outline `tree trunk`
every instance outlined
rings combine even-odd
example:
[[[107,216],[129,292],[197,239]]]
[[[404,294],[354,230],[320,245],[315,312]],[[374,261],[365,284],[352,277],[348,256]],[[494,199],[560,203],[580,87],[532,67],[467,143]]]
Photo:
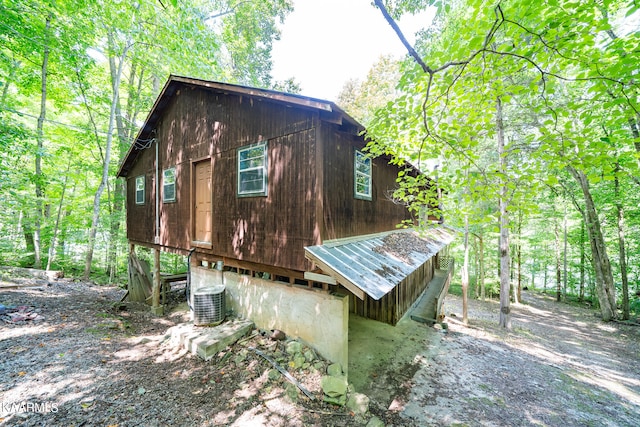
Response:
[[[615,195],[617,215],[618,234],[619,242],[619,254],[621,274],[623,298],[622,309],[622,318],[625,320],[629,320],[630,316],[630,307],[628,287],[627,267],[625,243],[624,222],[624,209],[621,200],[618,175],[616,173],[614,182],[615,188]],[[616,172],[618,172],[619,168],[617,165]]]
[[[548,259],[546,255],[548,248],[546,244],[545,246],[545,255],[543,258],[543,293],[546,294],[548,285]]]
[[[522,212],[519,212],[518,221],[518,233],[517,254],[517,284],[516,301],[520,304],[522,301],[522,243],[521,245],[522,239],[521,229],[522,223]]]
[[[585,236],[585,225],[583,220],[581,223],[580,246],[580,278],[579,297],[579,301],[582,302],[584,301],[585,293],[585,252],[584,248]]]
[[[469,226],[468,215],[465,215],[464,248],[464,260],[461,272],[462,302],[463,300],[463,322],[466,326],[468,323],[468,294],[469,276],[468,272],[469,266]]]
[[[116,180],[112,201],[110,199],[110,227],[106,267],[107,273],[112,281],[115,279],[117,264],[117,257],[118,235],[120,230],[122,215],[123,217],[125,194],[126,188],[123,180]],[[142,88],[144,72],[142,68],[138,73],[138,64],[133,61],[129,74],[128,85],[127,104],[124,116],[128,123],[135,123],[136,118],[139,110],[137,106]],[[119,161],[127,154],[129,143],[133,137],[134,127],[126,125],[123,119],[122,107],[119,97],[116,106],[116,123],[118,138],[118,147]]]
[[[69,160],[62,188],[54,230],[52,240],[49,249],[49,253],[47,263],[46,270],[49,271],[52,263],[55,258],[56,252],[57,238],[59,231],[61,216],[64,200],[71,164],[71,160]]]
[[[16,71],[21,65],[20,61],[11,60],[10,63],[11,64],[7,78],[2,85],[3,88],[1,97],[0,98],[0,111],[4,109],[6,103],[6,99],[8,94],[9,88],[11,84],[15,78]]]
[[[504,328],[511,329],[510,303],[510,292],[509,267],[510,263],[509,246],[509,224],[507,206],[508,189],[507,184],[504,130],[502,114],[502,106],[500,97],[496,98],[496,122],[498,154],[500,161],[501,183],[499,203],[500,219],[500,237],[499,241],[500,259],[500,314],[499,325]]]
[[[119,97],[120,82],[125,61],[129,46],[125,46],[120,57],[116,69],[115,58],[110,52],[109,61],[112,79],[112,86],[113,90],[107,134],[107,138],[104,157],[102,179],[97,190],[94,198],[92,224],[89,237],[86,262],[85,265],[84,277],[86,281],[90,274],[96,237],[100,214],[100,199],[104,190],[108,183],[111,148],[115,123],[116,108]],[[113,35],[109,32],[109,47],[115,50],[115,44],[113,40]]]
[[[571,166],[567,166],[569,171],[579,184],[583,193],[585,204],[583,215],[592,252],[592,263],[595,274],[595,286],[603,321],[608,321],[617,318],[615,289],[611,267],[600,225],[600,222],[590,190],[588,180],[584,172],[578,170]]]
[[[511,299],[512,304],[519,304],[517,284],[517,253],[518,247],[516,242],[510,248],[510,253],[515,254],[515,256],[512,256],[510,260],[510,269]]]
[[[25,241],[26,249],[27,254],[31,254],[35,252],[34,238],[34,234],[31,222],[28,213],[23,212],[21,213],[22,221],[22,232]],[[22,265],[34,265],[30,255],[28,262]]]
[[[37,130],[36,134],[37,144],[37,151],[35,157],[35,183],[36,209],[34,221],[33,239],[34,249],[34,268],[40,269],[42,265],[41,232],[43,216],[44,178],[42,171],[42,155],[44,151],[44,138],[43,129],[46,118],[47,80],[49,52],[48,35],[50,27],[51,15],[46,17],[43,41],[44,49],[41,70],[41,89],[40,114],[37,120]]]
[[[530,283],[531,289],[535,289],[536,285],[536,276],[538,265],[539,267],[538,261],[535,257],[532,261],[531,274],[531,281]],[[538,253],[538,248],[539,247],[535,246],[533,248],[533,252],[532,252],[534,255]]]
[[[485,270],[484,247],[484,242],[482,234],[479,239],[479,272],[480,276],[479,281],[480,281],[481,297],[482,301],[486,301],[486,293],[485,274]]]
[[[567,225],[567,208],[565,203],[564,215],[563,222],[563,246],[564,244],[563,253],[563,278],[562,297],[565,302],[567,301],[567,295],[568,275],[567,254],[568,248]]]
[[[555,258],[556,264],[555,262],[556,270],[556,299],[558,303],[562,300],[561,285],[561,276],[560,253],[560,246],[559,227],[558,220],[554,217],[554,224],[555,246]]]

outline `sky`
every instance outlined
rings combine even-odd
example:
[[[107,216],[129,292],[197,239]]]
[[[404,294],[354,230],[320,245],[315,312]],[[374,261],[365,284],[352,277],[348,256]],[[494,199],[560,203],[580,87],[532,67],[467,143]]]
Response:
[[[406,54],[406,50],[399,40],[378,9],[374,8],[371,0],[294,0],[294,11],[287,16],[281,28],[281,40],[275,42],[272,49],[273,67],[272,73],[275,80],[284,80],[293,76],[302,88],[302,95],[334,101],[345,83],[352,78],[364,79],[372,66],[382,55],[391,54],[399,57]],[[410,16],[401,20],[399,25],[409,42],[413,43],[416,30],[427,26],[430,20],[427,14]]]

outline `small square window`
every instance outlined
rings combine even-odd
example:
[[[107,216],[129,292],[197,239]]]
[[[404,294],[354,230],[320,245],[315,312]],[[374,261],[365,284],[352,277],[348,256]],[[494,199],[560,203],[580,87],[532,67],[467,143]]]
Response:
[[[354,197],[358,199],[372,200],[372,177],[371,158],[365,154],[357,150],[356,149],[354,159]]]
[[[142,175],[141,176],[137,176],[135,180],[135,203],[139,205],[141,205],[145,203],[145,177],[146,176]]]
[[[239,148],[237,153],[238,158],[237,194],[242,197],[259,196],[267,196],[267,144],[265,142],[245,147]]]
[[[164,169],[163,174],[163,202],[176,202],[176,173],[175,168]]]

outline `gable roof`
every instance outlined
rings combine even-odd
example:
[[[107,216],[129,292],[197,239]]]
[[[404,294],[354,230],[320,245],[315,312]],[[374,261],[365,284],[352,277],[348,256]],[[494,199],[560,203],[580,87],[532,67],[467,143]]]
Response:
[[[201,88],[227,94],[250,96],[258,99],[290,106],[319,111],[321,120],[341,125],[346,122],[361,131],[364,127],[333,102],[305,96],[277,91],[233,84],[192,78],[175,75],[171,75],[156,100],[144,123],[128,151],[118,170],[117,177],[126,177],[131,169],[138,155],[142,151],[136,142],[149,140],[153,131],[175,93],[182,87],[188,86]]]

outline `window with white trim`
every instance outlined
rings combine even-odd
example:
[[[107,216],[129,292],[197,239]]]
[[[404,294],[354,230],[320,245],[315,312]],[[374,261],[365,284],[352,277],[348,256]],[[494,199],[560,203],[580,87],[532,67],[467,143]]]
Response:
[[[135,182],[135,202],[137,205],[141,205],[145,203],[145,176],[141,175],[136,177]]]
[[[260,196],[267,196],[267,141],[253,145],[239,148],[237,152],[237,172],[237,195],[241,197]]]
[[[163,170],[163,202],[176,202],[176,172],[175,167]]]
[[[354,197],[358,199],[372,200],[372,167],[371,158],[365,154],[355,149],[354,162]]]

